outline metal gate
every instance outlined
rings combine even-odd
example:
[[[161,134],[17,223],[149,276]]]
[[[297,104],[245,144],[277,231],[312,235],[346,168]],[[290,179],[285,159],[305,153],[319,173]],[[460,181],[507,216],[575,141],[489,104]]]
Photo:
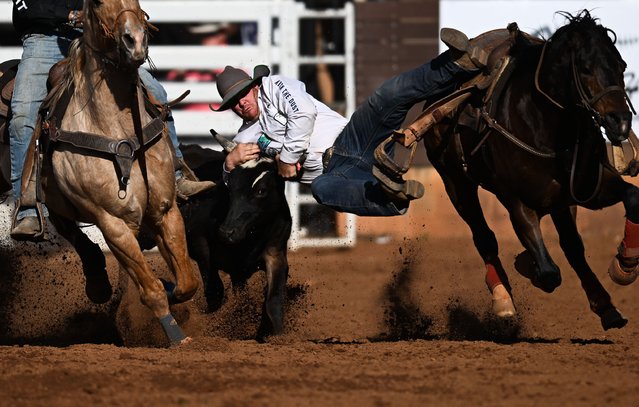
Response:
[[[320,10],[309,10],[301,3],[290,0],[141,0],[141,6],[150,16],[150,21],[155,24],[203,25],[213,23],[251,23],[256,25],[255,43],[238,45],[220,45],[216,46],[197,44],[183,45],[176,39],[177,45],[152,45],[149,51],[154,67],[160,72],[175,70],[221,70],[228,64],[250,71],[254,65],[263,64],[271,66],[275,72],[297,79],[303,66],[318,64],[342,65],[344,70],[344,113],[348,118],[355,108],[354,45],[355,41],[354,12],[352,4],[347,3],[343,9]],[[309,193],[301,193],[299,184],[288,182],[286,192],[293,219],[293,228],[289,245],[292,250],[306,246],[353,246],[356,239],[355,215],[335,214],[341,230],[331,237],[309,237],[314,234],[304,226],[301,211],[307,205],[318,205]],[[182,110],[176,109],[173,114],[178,134],[182,142],[199,144],[213,148],[219,148],[209,134],[209,129],[213,128],[224,136],[233,136],[239,127],[241,121],[233,112],[213,113],[207,110]],[[303,21],[310,19],[335,19],[343,21],[343,52],[339,55],[300,55],[301,41],[300,28]],[[214,81],[189,82],[161,80],[170,100],[178,96],[187,89],[192,90],[186,102],[205,105],[221,101]],[[0,23],[11,23],[11,1],[1,0],[0,5]],[[0,60],[19,58],[22,50],[18,47],[2,47],[0,51]]]

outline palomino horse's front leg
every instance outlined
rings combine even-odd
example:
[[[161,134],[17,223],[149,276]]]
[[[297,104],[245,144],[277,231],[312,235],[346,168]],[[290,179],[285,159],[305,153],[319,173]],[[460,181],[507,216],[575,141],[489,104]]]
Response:
[[[530,279],[533,285],[548,293],[550,293],[561,284],[561,277],[559,269],[550,256],[547,249],[544,244],[543,238],[540,227],[540,218],[536,211],[526,206],[519,200],[513,197],[507,199],[497,196],[507,209],[510,215],[511,222],[519,239],[526,251],[518,256],[515,266],[520,273]]]
[[[573,212],[570,208],[566,208],[551,214],[552,219],[558,232],[560,240],[560,245],[568,261],[577,274],[580,280],[589,302],[591,310],[597,314],[600,318],[602,326],[605,330],[612,328],[621,328],[625,326],[627,321],[612,303],[611,298],[594,273],[588,264],[584,255],[585,251],[583,243],[576,226],[576,207]]]
[[[139,290],[141,301],[150,308],[153,313],[159,320],[172,346],[186,343],[190,341],[176,322],[169,310],[169,305],[166,292],[162,283],[155,275],[146,261],[133,232],[123,220],[115,217],[108,217],[100,220],[97,225],[103,233],[106,242],[113,254],[135,282]]]
[[[160,220],[151,226],[155,232],[157,247],[176,278],[176,285],[173,291],[169,293],[169,300],[173,303],[180,303],[191,299],[196,292],[199,285],[197,277],[188,254],[183,219],[174,199],[170,208],[165,214],[161,215]]]

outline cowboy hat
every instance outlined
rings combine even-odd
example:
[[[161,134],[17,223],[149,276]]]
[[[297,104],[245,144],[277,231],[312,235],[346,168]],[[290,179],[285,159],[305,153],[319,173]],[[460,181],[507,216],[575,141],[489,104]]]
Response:
[[[218,91],[223,99],[218,109],[213,108],[213,106],[209,105],[210,109],[217,112],[226,110],[234,106],[245,91],[261,81],[262,78],[270,74],[270,69],[265,65],[257,65],[254,69],[252,79],[245,71],[230,66],[226,66],[223,72],[217,76],[216,82]]]

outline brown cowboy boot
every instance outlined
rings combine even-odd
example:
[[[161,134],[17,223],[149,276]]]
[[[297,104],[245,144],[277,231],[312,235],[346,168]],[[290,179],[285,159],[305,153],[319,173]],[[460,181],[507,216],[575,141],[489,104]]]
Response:
[[[217,185],[211,181],[193,181],[185,178],[185,176],[181,176],[176,180],[177,190],[177,195],[182,199],[186,200],[190,197],[211,189]]]
[[[15,225],[10,232],[10,236],[15,240],[23,241],[27,240],[31,241],[36,240],[36,236],[40,234],[42,229],[40,222],[37,216],[28,216],[16,221]],[[18,211],[18,208],[15,209]]]
[[[9,235],[15,240],[22,241],[41,241],[47,239],[46,232],[46,223],[43,204],[38,198],[38,181],[39,163],[38,165],[39,154],[35,140],[34,136],[30,143],[27,153],[24,165],[23,178],[20,197],[17,201],[12,221],[12,227]],[[18,219],[20,212],[28,209],[35,209],[36,215],[28,216]]]
[[[186,164],[183,159],[178,159],[178,168],[182,173],[176,178],[176,189],[177,195],[181,200],[186,200],[190,197],[211,189],[215,187],[217,183],[210,181],[200,181],[191,169]]]
[[[452,28],[442,28],[440,31],[440,38],[450,49],[452,59],[460,66],[467,70],[474,70],[483,68],[486,66],[488,59],[488,53],[479,47],[474,45],[463,32]]]

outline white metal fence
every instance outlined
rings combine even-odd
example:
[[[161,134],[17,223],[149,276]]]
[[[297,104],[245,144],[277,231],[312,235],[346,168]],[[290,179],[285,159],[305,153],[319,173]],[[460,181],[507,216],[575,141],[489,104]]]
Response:
[[[157,70],[206,70],[221,69],[228,64],[250,71],[256,64],[277,66],[280,74],[295,78],[299,78],[300,66],[321,63],[344,66],[345,82],[345,112],[348,117],[355,110],[354,45],[355,31],[353,6],[348,2],[344,9],[324,10],[309,10],[301,3],[289,0],[141,0],[141,6],[149,14],[151,23],[201,24],[212,22],[238,23],[257,22],[257,34],[255,44],[231,46],[189,45],[151,45],[149,53]],[[356,237],[355,216],[347,215],[343,218],[342,229],[337,237],[309,237],[308,228],[304,227],[300,214],[303,205],[317,205],[312,196],[300,193],[300,184],[288,182],[286,191],[293,218],[293,227],[290,243],[291,249],[307,246],[350,246],[355,244]],[[210,127],[226,136],[234,135],[241,122],[232,112],[216,113],[205,111],[175,110],[174,117],[178,133],[182,142],[197,142],[211,147],[215,143],[208,137]],[[301,19],[343,19],[344,35],[344,53],[340,55],[300,56],[300,23]],[[188,88],[192,91],[186,102],[207,104],[221,101],[214,82],[183,82],[161,81],[171,99],[177,97]],[[11,1],[0,0],[0,23],[11,22]],[[20,57],[21,49],[17,47],[0,47],[0,61]]]

